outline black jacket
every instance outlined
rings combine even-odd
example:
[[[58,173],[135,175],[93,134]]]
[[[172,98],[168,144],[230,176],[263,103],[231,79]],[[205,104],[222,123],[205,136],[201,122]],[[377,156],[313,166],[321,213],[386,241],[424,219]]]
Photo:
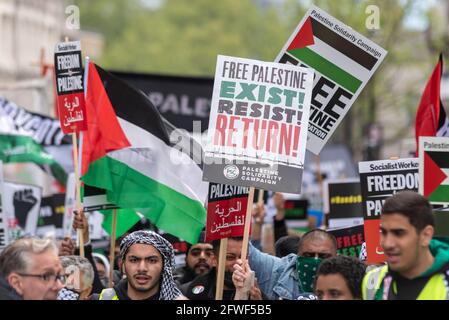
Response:
[[[198,276],[192,281],[180,286],[182,292],[188,299],[193,300],[215,300],[216,282],[216,268],[212,268],[209,272],[203,275]],[[225,280],[225,286],[232,289],[223,289],[223,300],[233,300],[235,293],[235,289],[231,279]]]
[[[177,268],[174,272],[173,276],[175,281],[178,286],[182,285],[195,279],[197,276],[194,271],[187,266]]]
[[[0,279],[0,300],[23,300],[23,298],[9,285],[5,279],[1,278]]]

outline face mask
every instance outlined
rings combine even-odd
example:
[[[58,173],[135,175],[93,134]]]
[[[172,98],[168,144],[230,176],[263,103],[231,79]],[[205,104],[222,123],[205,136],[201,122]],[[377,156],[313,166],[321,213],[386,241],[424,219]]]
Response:
[[[300,291],[305,292],[313,292],[313,285],[315,280],[318,267],[321,263],[322,259],[310,257],[304,257],[298,256],[296,265],[298,274],[299,287]]]

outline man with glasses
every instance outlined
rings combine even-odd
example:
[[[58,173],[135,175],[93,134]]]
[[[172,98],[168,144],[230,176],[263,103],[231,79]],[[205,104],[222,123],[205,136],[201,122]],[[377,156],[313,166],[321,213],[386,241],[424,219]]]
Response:
[[[205,242],[205,233],[201,232],[200,237],[199,235],[198,243],[189,247],[186,254],[186,260],[185,258],[186,265],[175,270],[174,278],[178,285],[181,285],[191,281],[200,275],[206,274],[213,266],[213,258],[214,254],[212,244]]]
[[[58,254],[58,250],[54,242],[50,239],[32,238],[21,238],[8,245],[3,251],[0,256],[0,300],[55,300],[59,291],[61,290],[64,284],[64,277]]]
[[[298,254],[292,253],[282,258],[280,258],[261,252],[251,245],[249,247],[249,264],[259,282],[260,289],[267,295],[269,299],[282,299],[295,300],[303,294],[313,292],[313,285],[318,267],[322,260],[337,256],[337,243],[335,238],[332,234],[320,229],[314,229],[304,234],[301,238],[299,243]],[[234,267],[234,271],[238,274],[243,272],[243,260],[238,260]],[[237,281],[242,280],[237,277]]]

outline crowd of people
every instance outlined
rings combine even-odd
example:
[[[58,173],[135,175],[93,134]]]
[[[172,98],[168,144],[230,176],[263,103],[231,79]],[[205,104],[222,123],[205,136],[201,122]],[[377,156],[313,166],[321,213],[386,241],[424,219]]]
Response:
[[[243,238],[237,237],[228,238],[224,267],[223,300],[312,300],[384,300],[449,299],[449,243],[446,239],[434,237],[435,224],[432,208],[427,199],[415,192],[406,191],[397,193],[385,201],[381,214],[380,239],[385,256],[385,263],[378,265],[368,265],[364,256],[352,257],[337,255],[337,241],[332,234],[322,229],[313,229],[300,236],[289,234],[285,224],[282,194],[276,194],[274,224],[275,254],[263,251],[261,247],[260,229],[264,218],[264,207],[260,205],[254,207],[252,233],[247,256],[242,256]],[[128,233],[118,241],[115,261],[112,265],[104,256],[92,251],[86,217],[83,212],[76,212],[73,224],[74,228],[82,229],[85,240],[84,249],[85,257],[81,257],[72,239],[65,238],[57,244],[54,239],[47,238],[27,237],[16,240],[7,246],[0,255],[0,300],[214,300],[216,296],[217,276],[219,262],[220,241],[206,242],[202,232],[197,242],[187,248],[184,267],[175,268],[174,247],[162,236],[151,230],[139,230]]]

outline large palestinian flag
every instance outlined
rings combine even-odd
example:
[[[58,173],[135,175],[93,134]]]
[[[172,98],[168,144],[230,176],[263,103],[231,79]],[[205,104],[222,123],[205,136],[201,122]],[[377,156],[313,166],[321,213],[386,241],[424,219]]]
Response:
[[[309,131],[307,149],[315,154],[319,153],[358,96],[387,54],[385,50],[370,40],[317,7],[312,7],[297,27],[276,59],[277,62],[301,65],[315,69],[316,76],[314,82],[314,97],[312,103],[309,124]]]
[[[419,150],[419,157],[420,167],[419,169],[420,177],[419,192],[429,200],[433,204],[449,204],[449,138],[445,137],[420,137],[419,140],[420,145]]]
[[[204,207],[208,192],[207,183],[202,181],[202,171],[199,165],[193,161],[192,155],[196,155],[200,160],[202,149],[189,135],[182,134],[162,118],[155,107],[143,93],[137,91],[120,80],[91,63],[88,74],[88,88],[86,97],[88,129],[84,135],[82,151],[82,179],[85,184],[106,190],[107,200],[122,208],[133,209],[141,213],[161,229],[192,243],[196,242],[206,220],[206,211]],[[175,134],[177,145],[172,145],[169,136]],[[181,144],[190,148],[181,148]],[[184,153],[185,149],[191,153]]]

